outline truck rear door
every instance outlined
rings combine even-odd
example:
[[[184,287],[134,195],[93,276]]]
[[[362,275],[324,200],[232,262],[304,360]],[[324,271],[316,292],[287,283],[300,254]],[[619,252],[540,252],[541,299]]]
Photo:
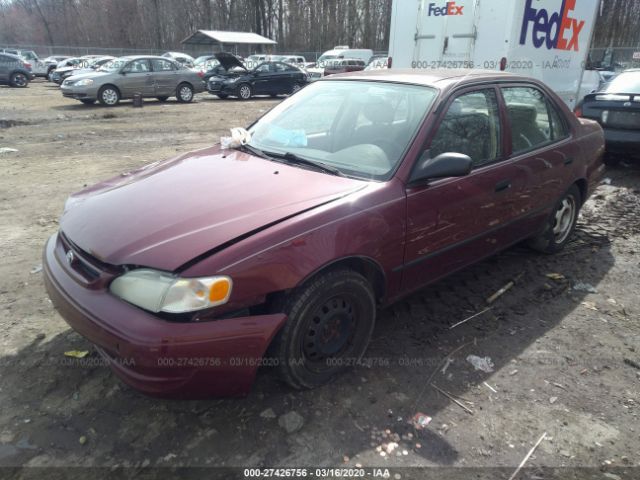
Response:
[[[474,43],[476,36],[476,19],[479,8],[479,0],[457,0],[453,1],[433,0],[421,0],[419,4],[415,39],[414,58],[415,66],[419,68],[463,68],[469,65],[469,61],[473,58]]]

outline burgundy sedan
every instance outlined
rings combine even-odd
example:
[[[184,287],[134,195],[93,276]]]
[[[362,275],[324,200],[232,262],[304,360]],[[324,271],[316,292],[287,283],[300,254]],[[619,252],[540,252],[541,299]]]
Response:
[[[46,286],[56,308],[73,328],[92,342],[122,380],[147,394],[189,397],[246,394],[260,365],[276,366],[283,380],[295,388],[312,388],[326,383],[364,354],[373,329],[377,308],[522,240],[544,253],[555,253],[569,241],[581,206],[592,193],[603,171],[604,133],[596,122],[576,118],[554,92],[536,80],[504,73],[476,71],[414,72],[382,70],[333,76],[313,84],[285,100],[248,128],[252,139],[237,149],[224,150],[216,146],[156,163],[83,190],[69,197],[60,221],[60,231],[47,241],[44,256]]]

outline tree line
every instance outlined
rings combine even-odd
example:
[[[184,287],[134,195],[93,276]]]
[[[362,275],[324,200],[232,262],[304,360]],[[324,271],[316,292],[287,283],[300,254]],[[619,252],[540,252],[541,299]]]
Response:
[[[276,40],[278,44],[278,51],[297,52],[323,51],[339,44],[384,51],[388,46],[392,0],[0,0],[0,43],[9,44],[84,46],[92,47],[165,50],[182,48],[179,42],[198,29],[252,31]],[[601,0],[592,46],[599,47],[637,47],[640,43],[640,0]],[[395,0],[405,2],[408,8],[415,8],[415,0]]]

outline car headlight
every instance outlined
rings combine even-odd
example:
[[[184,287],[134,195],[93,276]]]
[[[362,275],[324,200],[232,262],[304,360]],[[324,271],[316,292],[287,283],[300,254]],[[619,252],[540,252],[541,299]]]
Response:
[[[94,81],[91,79],[83,79],[78,81],[73,85],[78,86],[90,86],[94,84]]]
[[[151,312],[182,313],[196,311],[224,304],[228,301],[232,288],[232,279],[227,276],[218,276],[195,278],[180,278],[167,273],[149,269],[137,269],[124,274],[110,283],[110,292],[126,301]]]

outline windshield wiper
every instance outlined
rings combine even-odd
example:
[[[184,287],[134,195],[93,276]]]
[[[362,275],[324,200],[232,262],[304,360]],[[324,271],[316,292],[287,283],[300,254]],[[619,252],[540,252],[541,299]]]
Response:
[[[247,144],[243,144],[236,148],[247,152],[259,157],[270,160],[274,159],[269,155],[263,151],[257,148]]]
[[[304,158],[290,152],[287,152],[283,154],[272,154],[283,159],[290,163],[312,167],[323,172],[338,176],[343,176],[342,172],[339,169],[321,162],[316,161]]]

